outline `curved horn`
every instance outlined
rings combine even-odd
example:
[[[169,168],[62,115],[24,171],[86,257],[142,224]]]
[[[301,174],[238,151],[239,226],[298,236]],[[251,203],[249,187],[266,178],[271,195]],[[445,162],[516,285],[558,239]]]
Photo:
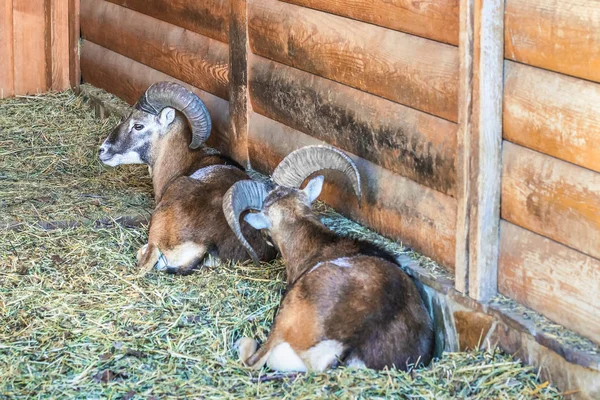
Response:
[[[190,124],[192,132],[192,140],[189,147],[193,149],[197,148],[207,140],[211,132],[212,126],[210,115],[206,107],[199,97],[189,90],[181,85],[173,82],[159,82],[150,86],[135,105],[137,109],[157,116],[165,107],[172,107],[184,114]]]
[[[320,145],[313,145],[304,147],[294,151],[285,157],[279,164],[272,175],[273,180],[276,184],[295,188],[299,188],[307,177],[318,171],[326,169],[330,169],[342,171],[350,180],[355,193],[360,203],[361,193],[361,188],[360,175],[354,162],[343,152],[333,147]]]
[[[241,214],[248,209],[261,210],[265,198],[267,194],[267,190],[264,183],[248,180],[236,182],[225,194],[223,200],[223,211],[229,225],[238,239],[247,250],[255,264],[259,264],[258,256],[254,250],[242,234],[239,219]]]

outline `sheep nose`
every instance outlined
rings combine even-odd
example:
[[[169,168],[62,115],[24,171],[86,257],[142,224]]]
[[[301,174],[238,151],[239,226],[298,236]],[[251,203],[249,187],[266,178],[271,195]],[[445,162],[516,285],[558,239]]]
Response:
[[[103,146],[100,147],[98,152],[99,156],[101,156],[106,152],[106,148]]]

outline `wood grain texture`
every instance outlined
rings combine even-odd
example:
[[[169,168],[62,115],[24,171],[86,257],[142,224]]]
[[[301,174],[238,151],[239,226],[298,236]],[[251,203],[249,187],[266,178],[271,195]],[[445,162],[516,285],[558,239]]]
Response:
[[[229,25],[229,58],[230,62],[229,77],[229,97],[230,101],[231,129],[230,137],[232,146],[230,152],[234,159],[242,165],[248,165],[249,160],[247,140],[248,134],[249,98],[248,97],[248,35],[247,12],[247,0],[231,0],[230,18]]]
[[[3,54],[0,58],[0,98],[10,97],[14,95],[14,71],[13,67],[14,63],[13,30],[13,0],[0,0],[0,54]]]
[[[360,210],[350,187],[339,175],[326,172],[326,183],[321,199],[343,214],[368,226],[382,234],[400,241],[430,257],[448,268],[453,269],[455,243],[454,236],[456,203],[454,199],[395,174],[370,162],[348,153],[356,162],[362,178],[363,194]],[[288,154],[295,149],[312,144],[325,144],[323,142],[256,113],[250,115],[249,132],[249,151],[252,167],[266,173],[271,173],[275,166]]]
[[[102,0],[83,0],[81,4],[81,21],[82,35],[86,39],[190,84],[224,99],[228,99],[228,46],[220,42],[148,16]]]
[[[362,0],[281,0],[286,2],[315,9],[381,26],[449,44],[458,45],[459,27],[459,0],[423,0],[419,1],[405,0],[372,0],[368,1]]]
[[[65,90],[70,87],[69,76],[69,64],[70,60],[69,47],[69,0],[51,0],[51,8],[50,12],[51,22],[51,28],[49,29],[51,34],[51,60],[48,61],[51,68],[51,89],[57,91]]]
[[[505,66],[504,111],[504,139],[576,164],[600,172],[600,85],[591,82],[508,61]]]
[[[502,218],[517,225],[547,237],[596,258],[600,258],[600,174],[505,141],[503,155],[502,212]]]
[[[459,134],[458,167],[459,181],[462,186],[458,191],[457,248],[457,288],[463,292],[468,291],[469,296],[483,302],[490,300],[497,293],[497,269],[499,238],[499,219],[501,171],[502,116],[503,44],[503,0],[461,0],[461,41],[461,58],[460,97],[461,101]]]
[[[151,84],[161,81],[171,81],[179,83],[196,93],[206,105],[210,113],[213,124],[213,130],[208,144],[217,148],[225,153],[229,147],[228,139],[229,125],[229,103],[224,100],[205,91],[201,90],[142,64],[88,41],[84,41],[82,45],[81,66],[84,81],[112,93],[133,105]]]
[[[443,119],[400,105],[396,103],[258,56],[252,55],[251,62],[249,84],[253,110],[268,117],[314,137],[343,149],[426,186],[450,195],[454,195],[456,174],[455,162],[457,125]]]
[[[595,81],[600,83],[600,2],[596,0],[506,0],[505,29],[505,50],[506,58],[546,69]]]
[[[458,125],[456,162],[457,166],[456,190],[457,208],[455,278],[455,289],[464,294],[468,294],[469,248],[469,238],[470,222],[469,218],[470,206],[469,198],[471,189],[470,182],[470,163],[471,145],[470,140],[471,128],[471,120],[473,109],[473,61],[474,21],[473,16],[474,8],[470,0],[460,0],[459,33],[459,59],[460,63],[459,74],[458,103]]]
[[[140,12],[158,19],[220,41],[228,44],[229,16],[230,5],[228,0],[207,0],[201,1],[179,0],[107,0],[113,3]]]
[[[505,221],[501,225],[501,240],[499,266],[499,290],[503,294],[594,341],[600,344],[600,260],[591,257]]]
[[[383,97],[455,122],[457,121],[458,51],[456,47],[326,13],[273,0],[249,0],[249,36],[251,49],[256,54]]]
[[[32,94],[46,91],[47,87],[46,74],[46,56],[45,33],[46,25],[45,0],[15,0],[13,4],[14,74],[14,86],[16,94]]]
[[[80,35],[80,0],[69,0],[69,81],[72,88],[78,90],[81,79],[80,60],[80,51],[79,47]]]

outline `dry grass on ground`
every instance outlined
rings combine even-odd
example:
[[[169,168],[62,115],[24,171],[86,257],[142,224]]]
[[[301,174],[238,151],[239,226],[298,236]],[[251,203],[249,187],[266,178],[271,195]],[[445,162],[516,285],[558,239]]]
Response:
[[[99,228],[91,221],[109,216],[147,213],[151,206],[150,186],[144,168],[106,169],[98,163],[94,152],[113,121],[97,121],[80,98],[70,93],[0,101],[0,223],[20,221],[19,229],[0,229],[0,398],[326,398],[466,398],[479,399],[560,398],[555,389],[538,380],[534,371],[502,352],[448,353],[427,368],[405,373],[394,370],[381,372],[340,368],[326,373],[283,376],[266,371],[254,372],[240,366],[232,349],[234,341],[243,334],[264,340],[280,299],[284,269],[280,262],[261,265],[220,265],[183,277],[154,273],[136,279],[135,252],[146,240],[146,227],[125,228],[117,224]],[[45,231],[35,223],[40,220],[81,220],[80,226]]]

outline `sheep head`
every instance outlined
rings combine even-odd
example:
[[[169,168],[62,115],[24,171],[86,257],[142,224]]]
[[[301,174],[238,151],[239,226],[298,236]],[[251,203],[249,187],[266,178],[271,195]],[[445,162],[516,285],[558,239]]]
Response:
[[[151,160],[152,149],[159,139],[165,136],[178,124],[177,111],[181,112],[187,119],[192,131],[192,139],[189,147],[193,149],[200,147],[209,137],[211,130],[211,121],[209,113],[202,101],[195,94],[179,84],[171,82],[158,82],[149,87],[136,104],[132,112],[113,129],[101,146],[99,152],[100,160],[105,164],[112,166],[124,164],[150,164]],[[185,121],[179,121],[180,125],[185,126]]]
[[[360,175],[354,162],[344,153],[332,147],[326,146],[307,146],[291,153],[283,159],[275,170],[272,178],[273,182],[268,184],[248,180],[236,182],[227,192],[223,200],[223,207],[224,213],[230,226],[240,241],[246,248],[255,263],[259,263],[255,252],[245,239],[241,231],[239,220],[241,214],[248,210],[254,210],[259,212],[247,214],[244,219],[256,229],[267,229],[272,235],[283,222],[312,215],[311,205],[318,197],[322,189],[324,176],[316,176],[309,181],[304,189],[299,188],[308,177],[321,170],[330,169],[342,171],[351,182],[355,193],[360,203],[361,191]]]

